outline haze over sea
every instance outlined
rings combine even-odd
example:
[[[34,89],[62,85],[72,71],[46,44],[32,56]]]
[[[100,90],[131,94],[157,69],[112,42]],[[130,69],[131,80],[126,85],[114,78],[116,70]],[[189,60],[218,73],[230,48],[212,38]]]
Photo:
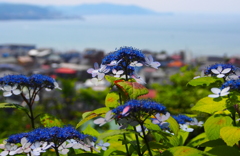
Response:
[[[182,50],[186,50],[192,52],[193,56],[212,55],[222,56],[225,54],[229,56],[240,54],[240,15],[225,15],[181,14],[174,14],[172,15],[100,15],[84,16],[83,20],[78,19],[58,20],[14,20],[0,21],[0,44],[6,44],[10,43],[21,44],[35,44],[39,48],[48,47],[60,51],[71,50],[73,49],[82,51],[86,48],[95,48],[110,52],[122,46],[132,46],[142,50],[146,49],[158,52],[164,50],[171,54],[172,53]]]

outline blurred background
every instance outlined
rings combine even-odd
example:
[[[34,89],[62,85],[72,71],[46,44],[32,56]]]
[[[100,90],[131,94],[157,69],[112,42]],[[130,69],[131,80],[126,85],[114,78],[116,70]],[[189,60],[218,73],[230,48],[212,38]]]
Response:
[[[29,75],[37,73],[48,75],[57,79],[63,91],[41,92],[40,101],[35,107],[36,114],[43,112],[57,116],[66,124],[76,125],[80,121],[82,113],[104,106],[104,99],[109,91],[107,82],[103,81],[96,87],[91,81],[91,75],[85,71],[93,66],[94,62],[101,63],[101,59],[108,53],[122,46],[131,46],[142,50],[144,54],[152,54],[155,60],[161,62],[161,67],[157,70],[146,67],[138,70],[141,77],[146,81],[149,92],[144,98],[152,98],[164,104],[172,114],[191,114],[190,108],[200,99],[209,94],[209,88],[193,88],[185,84],[189,81],[208,65],[216,63],[229,63],[240,66],[240,0],[234,0],[176,0],[91,0],[43,0],[39,1],[25,0],[0,0],[0,77],[9,74],[22,74]],[[1,133],[0,138],[6,137],[11,134],[30,130],[29,120],[23,113],[12,109],[1,109],[0,116],[1,120],[0,129]],[[22,99],[16,96],[5,98],[1,96],[0,102],[22,103]],[[202,114],[202,118],[207,117]]]

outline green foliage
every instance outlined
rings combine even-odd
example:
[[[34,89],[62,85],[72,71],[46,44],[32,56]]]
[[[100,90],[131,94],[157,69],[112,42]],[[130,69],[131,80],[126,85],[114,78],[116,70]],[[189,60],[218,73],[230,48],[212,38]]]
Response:
[[[191,108],[193,110],[202,112],[206,113],[213,114],[218,111],[221,111],[227,108],[227,104],[226,100],[227,100],[226,98],[222,98],[216,99],[208,97],[204,97],[206,98],[203,98],[197,102],[195,106]]]
[[[205,86],[203,85],[209,86],[209,85],[218,81],[224,82],[223,81],[223,79],[221,79],[214,77],[202,77],[194,79],[193,79],[187,83],[190,85],[195,86],[200,86],[198,85],[203,86]]]
[[[113,108],[115,108],[120,105],[119,100],[119,94],[116,92],[109,92],[106,97],[105,99],[105,103],[106,107]]]
[[[208,118],[204,125],[204,130],[205,128],[206,135],[209,140],[214,140],[219,138],[220,136],[220,131],[222,127],[223,129],[223,127],[232,125],[233,120],[228,116],[219,114],[215,114],[217,115],[214,115]]]
[[[194,148],[189,147],[185,146],[179,146],[177,147],[173,147],[166,150],[162,153],[162,156],[202,156],[207,155],[205,154],[201,151]]]
[[[64,125],[61,120],[60,120],[53,116],[48,114],[44,114],[40,115],[40,120],[41,124],[45,127],[54,127],[54,126],[58,127],[62,127]]]
[[[221,138],[225,141],[228,146],[232,146],[236,144],[240,141],[240,127],[227,126],[222,128],[221,127],[220,134]]]
[[[161,103],[162,103],[167,107],[169,112],[173,114],[180,114],[178,113],[184,114],[188,114],[193,113],[191,110],[192,105],[194,105],[197,101],[203,97],[208,95],[209,91],[205,88],[201,86],[194,87],[186,84],[190,81],[191,81],[196,74],[196,69],[191,69],[187,66],[186,66],[182,68],[181,67],[181,72],[175,74],[170,77],[170,82],[167,84],[152,84],[151,87],[152,88],[157,91],[157,95],[155,99],[156,100]]]
[[[148,89],[146,88],[142,85],[136,82],[122,81],[115,81],[115,84],[125,95],[127,97],[130,99],[135,99],[140,96],[143,95],[147,94],[148,93]]]

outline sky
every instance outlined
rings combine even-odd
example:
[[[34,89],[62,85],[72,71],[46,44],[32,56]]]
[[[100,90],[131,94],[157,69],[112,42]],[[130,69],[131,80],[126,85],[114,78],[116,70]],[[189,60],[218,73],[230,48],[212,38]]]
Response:
[[[30,4],[47,5],[76,5],[90,3],[110,3],[128,5],[135,5],[153,10],[159,12],[176,12],[207,13],[216,13],[239,14],[240,12],[240,0],[37,0],[39,1],[31,0],[0,0],[0,2],[17,3],[26,3]]]

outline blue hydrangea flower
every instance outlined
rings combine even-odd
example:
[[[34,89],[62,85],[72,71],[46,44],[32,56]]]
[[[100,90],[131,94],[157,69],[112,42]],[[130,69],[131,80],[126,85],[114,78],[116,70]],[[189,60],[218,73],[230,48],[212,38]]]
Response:
[[[179,124],[184,124],[188,122],[192,122],[193,120],[193,119],[185,115],[180,115],[182,114],[176,116],[172,116],[178,123]]]
[[[18,85],[28,86],[29,84],[29,80],[27,76],[21,75],[7,75],[5,76],[0,78],[0,85],[3,86],[7,85],[11,86]]]
[[[224,89],[225,88],[230,87],[230,89],[236,90],[240,90],[240,79],[236,79],[238,80],[231,80],[227,81],[224,83],[222,85],[220,89]]]
[[[107,65],[111,68],[111,70],[113,69],[126,71],[127,69],[128,75],[132,75],[135,69],[132,65],[131,67],[130,64],[133,62],[138,63],[144,62],[145,60],[144,54],[138,49],[131,47],[122,47],[117,50],[113,52],[108,54],[108,55],[103,58],[102,63],[102,64]]]
[[[161,104],[158,103],[153,101],[147,100],[130,100],[123,105],[119,106],[111,111],[116,114],[116,119],[121,118],[135,116],[139,116],[140,113],[144,114],[148,113],[149,115],[153,115],[157,113],[161,113],[166,114],[166,107]]]
[[[43,128],[39,128],[35,129],[32,131],[27,133],[23,133],[12,135],[7,139],[7,142],[12,143],[20,143],[21,139],[24,137],[26,137],[29,142],[33,143],[39,141],[49,142],[53,142],[56,144],[60,144],[67,140],[71,139],[75,139],[81,141],[82,141],[87,137],[92,137],[94,142],[98,139],[97,138],[92,136],[83,134],[77,131],[74,127],[70,126],[67,126],[63,127],[59,127]]]
[[[216,64],[212,65],[206,68],[204,72],[204,74],[208,75],[210,74],[214,76],[216,76],[220,78],[224,77],[225,75],[234,74],[235,74],[235,73],[238,68],[233,65],[229,64]]]
[[[55,88],[55,80],[52,78],[48,76],[39,74],[35,74],[29,77],[30,86],[34,88],[46,88],[51,89],[51,90]]]

